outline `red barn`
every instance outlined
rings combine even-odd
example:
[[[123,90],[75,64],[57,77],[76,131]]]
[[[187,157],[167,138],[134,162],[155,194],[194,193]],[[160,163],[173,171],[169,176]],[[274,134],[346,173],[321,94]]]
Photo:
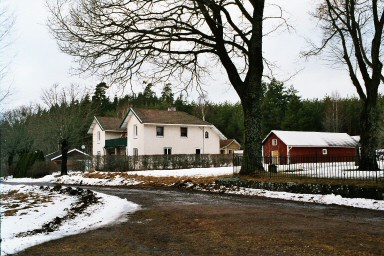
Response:
[[[334,162],[355,161],[356,154],[356,150],[358,143],[356,140],[346,133],[309,132],[295,131],[286,131],[272,130],[263,141],[263,152],[266,163],[281,164],[286,164],[310,162]]]

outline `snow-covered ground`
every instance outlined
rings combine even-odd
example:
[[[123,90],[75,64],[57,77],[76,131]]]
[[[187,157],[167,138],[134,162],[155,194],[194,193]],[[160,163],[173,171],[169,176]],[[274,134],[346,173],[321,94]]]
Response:
[[[358,170],[358,168],[355,164],[355,162],[334,162],[312,163],[297,163],[289,165],[276,165],[277,171],[282,175],[290,175],[306,177],[325,178],[352,179],[356,179],[371,180],[380,179],[384,178],[384,161],[378,161],[379,171],[364,171]],[[237,172],[240,170],[240,166],[235,166],[234,171]],[[263,164],[265,170],[268,170],[269,164]]]
[[[61,194],[55,195],[46,194],[37,187],[21,185],[9,185],[1,183],[1,195],[12,190],[16,190],[26,193],[41,193],[42,197],[47,197],[52,200],[48,202],[35,203],[34,207],[22,210],[15,216],[6,216],[3,214],[6,210],[4,200],[1,206],[1,236],[2,240],[1,247],[1,254],[14,253],[18,250],[24,249],[35,244],[73,234],[100,227],[115,222],[124,214],[137,210],[139,206],[122,199],[98,193],[100,200],[103,204],[94,205],[83,214],[78,216],[77,218],[66,223],[59,230],[46,235],[36,235],[32,237],[25,238],[21,237],[15,237],[15,234],[33,229],[52,219],[55,215],[60,216],[71,203],[71,198]],[[222,167],[220,168],[201,168],[177,170],[169,170],[141,171],[125,173],[115,173],[105,176],[106,173],[102,173],[94,172],[90,173],[72,172],[65,176],[58,176],[58,174],[46,176],[40,179],[15,179],[11,177],[7,177],[4,181],[11,183],[48,182],[66,184],[74,184],[107,186],[136,185],[143,182],[136,178],[139,176],[190,178],[207,177],[229,175],[233,174],[233,167]],[[384,200],[378,200],[355,198],[346,198],[336,195],[297,194],[284,192],[275,192],[258,189],[237,188],[224,191],[226,193],[260,196],[304,202],[339,205],[370,209],[379,210],[384,211]],[[95,177],[89,178],[92,173]]]
[[[359,208],[379,210],[384,211],[384,200],[378,200],[359,198],[344,198],[339,195],[330,194],[326,195],[316,194],[299,194],[286,192],[274,191],[270,191],[261,189],[241,188],[230,190],[226,190],[218,189],[218,191],[223,192],[228,194],[232,194],[252,196],[261,196],[263,197],[280,199],[292,201],[314,203],[330,205],[332,204],[337,205],[354,207]]]
[[[75,197],[61,193],[54,193],[48,190],[42,190],[37,186],[15,185],[1,184],[0,188],[2,197],[1,208],[1,255],[13,254],[40,243],[83,232],[121,221],[125,221],[126,215],[139,209],[138,205],[120,198],[99,193],[95,193],[99,199],[99,203],[91,205],[83,212],[75,217],[64,222],[59,226],[58,230],[48,233],[42,233],[33,235],[21,236],[17,235],[25,232],[40,228],[45,224],[53,220],[57,217],[64,217],[70,207],[75,201]],[[14,196],[7,197],[6,194],[13,194]]]

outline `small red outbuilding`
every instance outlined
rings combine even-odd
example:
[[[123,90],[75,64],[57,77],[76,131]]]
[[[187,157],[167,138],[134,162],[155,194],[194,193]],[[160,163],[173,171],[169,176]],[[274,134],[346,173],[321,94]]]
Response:
[[[355,161],[357,146],[358,148],[358,143],[356,140],[346,133],[311,132],[293,131],[288,131],[272,130],[263,141],[263,153],[266,163],[281,164],[286,164],[310,162],[324,162]]]

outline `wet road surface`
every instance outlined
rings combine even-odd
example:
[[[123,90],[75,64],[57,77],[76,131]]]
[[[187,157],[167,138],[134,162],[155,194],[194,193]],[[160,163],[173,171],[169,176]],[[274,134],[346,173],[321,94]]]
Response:
[[[346,207],[330,206],[253,197],[246,197],[167,189],[99,188],[92,187],[96,191],[118,196],[141,205],[142,209],[130,215],[128,221],[99,229],[49,242],[30,248],[17,255],[208,255],[384,255],[384,213],[380,211],[365,210]]]

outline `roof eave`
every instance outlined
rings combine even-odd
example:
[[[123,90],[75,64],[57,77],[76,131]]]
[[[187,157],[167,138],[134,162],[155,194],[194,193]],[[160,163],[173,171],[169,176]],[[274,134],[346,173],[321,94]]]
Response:
[[[85,156],[90,156],[88,154],[84,153],[84,152],[77,149],[73,149],[69,151],[68,150],[67,154],[72,153],[70,152],[76,151],[84,155]],[[51,161],[56,160],[58,158],[62,157],[62,154],[59,155],[51,159]]]
[[[127,127],[123,127],[124,122],[125,123],[129,123],[127,122],[125,122],[130,113],[132,112],[135,117],[136,115],[136,117],[140,123],[144,123],[142,121],[136,113],[133,108],[130,108],[129,110],[122,120],[122,121],[119,127],[121,128],[125,128]]]

